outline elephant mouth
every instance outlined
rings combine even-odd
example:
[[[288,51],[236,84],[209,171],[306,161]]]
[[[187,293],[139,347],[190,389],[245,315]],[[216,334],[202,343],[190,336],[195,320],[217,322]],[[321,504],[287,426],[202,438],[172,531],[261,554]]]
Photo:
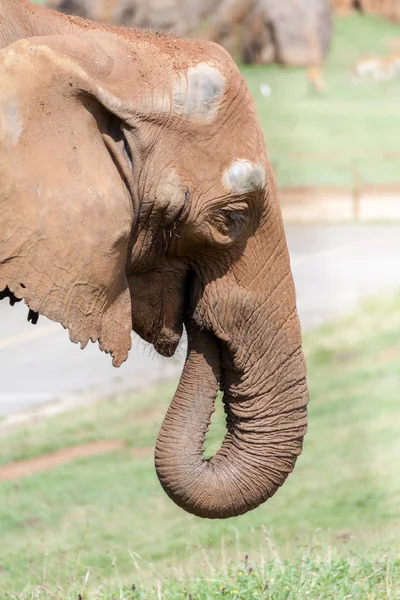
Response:
[[[144,332],[135,328],[134,332],[147,343],[151,345],[159,355],[165,358],[172,358],[174,355],[179,345],[181,338],[180,334],[164,327],[155,333]]]
[[[182,338],[183,328],[183,320],[182,320],[172,326],[167,326],[165,325],[151,331],[145,331],[140,327],[135,326],[133,330],[139,336],[146,342],[152,346],[159,355],[165,358],[172,358],[176,352]]]
[[[170,358],[173,357],[179,345],[181,338],[181,334],[178,333],[165,328],[163,328],[158,334],[156,338],[151,342],[157,353],[166,358]]]
[[[173,308],[169,317],[165,306],[168,300],[164,300],[162,308],[157,309],[157,314],[156,318],[148,323],[147,327],[142,326],[144,319],[140,319],[138,314],[134,314],[133,325],[133,329],[143,340],[152,345],[156,352],[164,358],[170,358],[174,356],[182,339],[184,328],[187,329],[186,325],[190,321],[195,310],[196,300],[196,275],[190,268],[184,277],[179,303],[171,302],[170,298],[168,308]],[[149,308],[147,307],[142,316],[148,316]]]

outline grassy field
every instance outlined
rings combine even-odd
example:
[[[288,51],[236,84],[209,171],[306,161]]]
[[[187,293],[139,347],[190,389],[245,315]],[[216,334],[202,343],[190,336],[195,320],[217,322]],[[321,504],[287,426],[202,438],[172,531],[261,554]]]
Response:
[[[82,459],[40,474],[0,484],[0,598],[24,600],[42,599],[78,600],[80,593],[84,599],[132,599],[197,600],[218,598],[291,600],[304,599],[400,599],[400,402],[400,296],[367,303],[364,309],[339,324],[307,335],[305,341],[311,390],[310,427],[302,456],[293,475],[279,493],[263,507],[239,518],[221,522],[202,520],[186,514],[170,502],[158,485],[152,457],[156,434],[174,388],[173,384],[148,391],[140,396],[97,404],[14,432],[0,439],[0,459],[3,464],[34,457],[78,444],[101,440],[123,440],[124,448],[111,454]],[[224,427],[219,411],[207,441],[209,449],[217,445]]]
[[[372,55],[387,57],[395,53],[400,54],[400,27],[375,17],[354,15],[335,19],[335,32],[332,50],[324,70],[327,89],[323,95],[310,94],[305,72],[301,69],[284,69],[277,67],[250,67],[243,69],[246,79],[255,98],[265,134],[268,151],[277,171],[278,180],[281,186],[352,186],[354,182],[354,172],[363,184],[400,184],[399,160],[400,110],[398,99],[400,95],[400,77],[392,81],[376,82],[370,79],[355,81],[351,71],[357,61]],[[273,92],[270,97],[263,97],[259,89],[262,83],[268,84]]]

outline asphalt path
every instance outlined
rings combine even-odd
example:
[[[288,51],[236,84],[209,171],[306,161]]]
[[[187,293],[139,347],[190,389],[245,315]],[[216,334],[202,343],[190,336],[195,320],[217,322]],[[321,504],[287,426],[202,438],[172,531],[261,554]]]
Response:
[[[136,380],[158,380],[170,367],[170,362],[157,356],[150,347],[135,337],[129,359],[119,370],[113,368],[109,357],[101,353],[95,344],[90,345],[83,351],[69,341],[67,332],[59,325],[40,317],[38,325],[34,326],[27,322],[27,308],[21,303],[11,307],[5,299],[0,305],[0,417],[16,413],[28,408],[88,389],[95,389],[97,394],[115,389],[123,389]],[[400,225],[357,225],[291,226],[286,229],[297,293],[298,306],[303,329],[310,329],[335,318],[355,308],[361,299],[400,288]],[[180,348],[180,361],[184,355],[184,349]]]

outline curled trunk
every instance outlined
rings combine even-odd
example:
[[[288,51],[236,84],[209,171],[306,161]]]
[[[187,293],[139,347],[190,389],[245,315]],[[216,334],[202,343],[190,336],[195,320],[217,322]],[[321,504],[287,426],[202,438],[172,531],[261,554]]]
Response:
[[[212,333],[200,330],[192,325],[188,331],[188,354],[181,380],[158,437],[155,462],[160,482],[169,496],[184,509],[198,516],[210,518],[224,518],[237,516],[257,507],[273,495],[293,469],[297,456],[301,453],[303,437],[307,427],[306,403],[307,389],[304,374],[294,369],[292,376],[271,389],[264,390],[256,397],[240,398],[236,394],[232,397],[229,389],[224,389],[224,401],[227,418],[227,431],[223,444],[215,456],[209,460],[203,458],[204,439],[214,410],[214,402],[219,389],[226,377],[221,367],[224,351]],[[291,369],[292,364],[301,361],[301,347],[290,358],[284,369]]]

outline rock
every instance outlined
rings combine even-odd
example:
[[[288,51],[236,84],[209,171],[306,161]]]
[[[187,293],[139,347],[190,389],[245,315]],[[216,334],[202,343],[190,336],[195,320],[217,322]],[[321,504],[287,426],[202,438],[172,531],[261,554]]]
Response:
[[[356,9],[354,0],[332,0],[332,3],[335,10],[336,11],[340,13],[344,13],[345,14],[351,11]]]
[[[332,29],[330,0],[222,0],[217,5],[211,0],[49,0],[48,5],[64,12],[75,14],[98,21],[162,30],[180,35],[202,37],[212,40],[224,46],[237,60],[247,63],[269,64],[275,62],[288,65],[305,66],[321,63],[328,50],[331,38]]]
[[[326,55],[330,44],[332,29],[331,9],[329,0],[270,0],[224,0],[212,20],[212,38],[222,44],[235,56],[247,63],[267,64],[273,62],[297,66],[307,66],[311,64],[320,64]]]
[[[177,28],[182,29],[181,9],[179,0],[122,0],[119,4],[114,21],[119,24],[132,25],[142,28],[148,28],[166,31],[171,31]]]
[[[400,23],[400,0],[332,0],[334,9],[339,12],[348,12],[352,10],[356,10],[367,13],[376,14]]]
[[[204,2],[197,0],[48,0],[47,6],[68,14],[72,14],[96,21],[120,25],[161,30],[181,35],[187,35],[199,25],[204,15],[208,0]]]

